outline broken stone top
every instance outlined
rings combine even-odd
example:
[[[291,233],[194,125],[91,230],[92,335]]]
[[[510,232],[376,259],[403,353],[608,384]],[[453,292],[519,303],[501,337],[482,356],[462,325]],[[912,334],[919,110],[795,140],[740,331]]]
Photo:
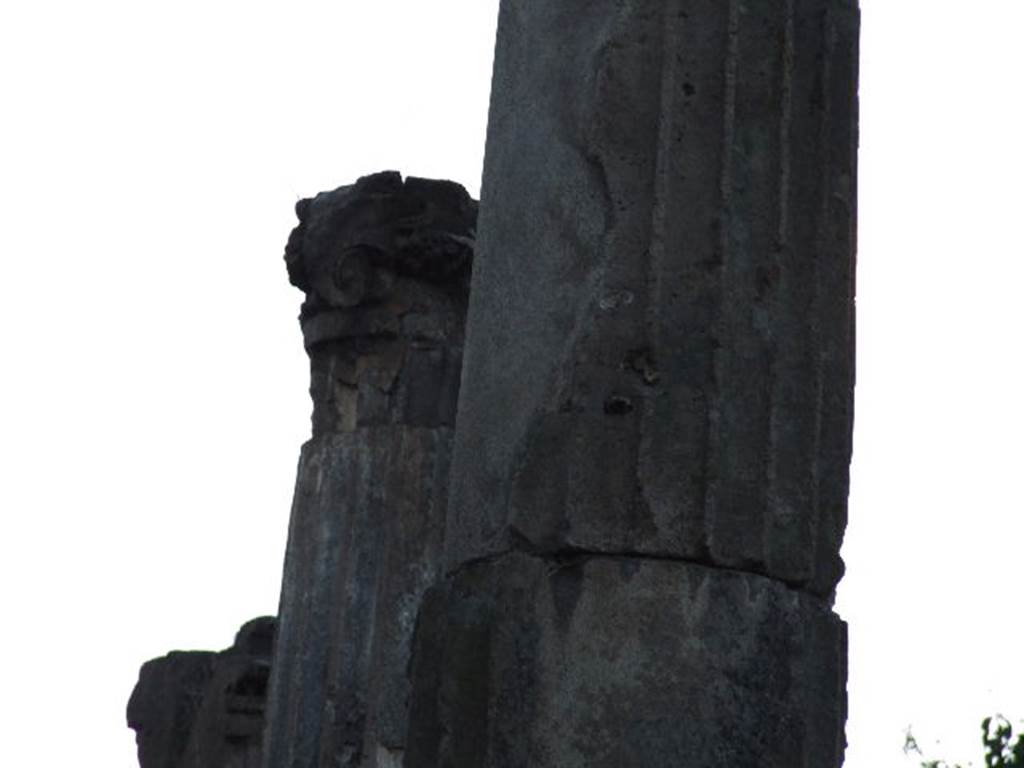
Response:
[[[455,182],[402,177],[398,172],[384,172],[360,178],[356,183],[300,201],[296,207],[300,222],[291,234],[284,253],[290,280],[307,294],[299,315],[306,349],[310,356],[314,436],[360,428],[400,424],[424,427],[449,426],[454,423],[478,204]]]
[[[142,668],[127,708],[128,725],[136,732],[140,768],[205,768],[209,766],[252,766],[260,763],[264,715],[277,623],[276,618],[264,616],[250,621],[241,627],[231,648],[218,653],[205,651],[173,651],[166,656],[148,661]]]
[[[356,183],[297,202],[296,209],[300,222],[288,239],[285,256],[290,282],[307,293],[301,317],[308,347],[325,340],[324,329],[308,322],[323,312],[352,313],[358,309],[386,304],[402,296],[401,282],[426,283],[466,300],[474,244],[477,204],[459,183],[402,176],[397,172],[388,171],[362,177]],[[336,316],[328,337],[374,335],[374,331],[347,326],[341,329]]]

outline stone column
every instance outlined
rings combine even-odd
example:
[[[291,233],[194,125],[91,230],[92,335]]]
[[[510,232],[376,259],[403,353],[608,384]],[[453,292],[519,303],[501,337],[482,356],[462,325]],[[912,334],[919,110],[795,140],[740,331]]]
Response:
[[[261,758],[267,683],[276,621],[270,616],[248,621],[238,632],[232,647],[219,653],[204,651],[176,651],[144,663],[128,704],[127,713],[129,727],[135,730],[140,768],[258,768]]]
[[[439,573],[447,493],[450,447],[458,390],[476,207],[463,188],[453,183],[400,177],[397,173],[381,173],[297,204],[299,223],[285,250],[290,280],[307,293],[300,318],[311,367],[313,438],[302,448],[286,555],[265,742],[265,765],[271,768],[400,767],[404,750],[409,686],[407,668],[413,629],[422,594]]]
[[[855,0],[501,0],[480,224],[454,457],[446,543],[446,578],[427,603],[419,632],[409,768],[680,768],[833,768],[843,761],[845,705],[845,626],[831,610],[846,514],[852,419],[857,52],[859,15]]]

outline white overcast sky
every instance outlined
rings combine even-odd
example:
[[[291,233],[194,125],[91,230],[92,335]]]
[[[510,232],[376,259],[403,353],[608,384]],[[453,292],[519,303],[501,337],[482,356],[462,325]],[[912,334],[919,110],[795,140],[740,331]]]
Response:
[[[135,766],[134,741],[122,714],[141,662],[175,648],[226,648],[242,621],[275,611],[298,447],[308,434],[307,368],[296,319],[301,296],[288,285],[281,257],[296,200],[381,168],[454,179],[479,192],[497,0],[65,1],[33,0],[0,8],[0,586],[4,620],[0,633],[0,766]],[[1021,595],[1024,533],[1024,380],[1020,340],[1024,329],[1024,0],[863,0],[857,425],[851,511],[838,609],[851,625],[848,768],[904,768],[903,731],[909,724],[932,754],[978,760],[977,723],[992,711],[1024,719]]]

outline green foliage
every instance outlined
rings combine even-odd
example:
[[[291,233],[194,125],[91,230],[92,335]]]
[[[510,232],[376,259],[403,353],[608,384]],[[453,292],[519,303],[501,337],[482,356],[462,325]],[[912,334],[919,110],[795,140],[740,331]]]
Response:
[[[1012,725],[1004,718],[1000,716],[996,718],[987,718],[982,722],[983,741],[985,748],[985,762],[986,768],[1024,768],[1024,734],[1018,733],[1015,740]]]
[[[984,759],[984,768],[1024,768],[1024,733],[1017,733],[1015,739],[1012,725],[1002,716],[986,717],[981,723],[982,741],[985,750]],[[908,731],[905,738],[904,752],[924,756],[912,733]],[[927,760],[920,763],[921,768],[964,768],[963,766],[950,764],[942,760]]]

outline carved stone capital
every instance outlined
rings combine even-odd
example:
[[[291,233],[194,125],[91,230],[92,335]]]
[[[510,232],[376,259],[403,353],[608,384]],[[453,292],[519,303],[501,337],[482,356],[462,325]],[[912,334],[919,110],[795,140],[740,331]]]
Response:
[[[397,322],[416,293],[442,293],[464,304],[467,297],[475,234],[477,203],[455,182],[402,177],[398,172],[389,171],[362,177],[354,184],[298,201],[296,211],[300,222],[290,236],[284,254],[290,281],[306,293],[301,316],[307,348],[334,338],[397,334]]]
[[[300,222],[291,234],[284,254],[290,281],[306,293],[300,316],[305,346],[311,357],[311,393],[314,403],[313,434],[350,431],[365,426],[402,423],[419,426],[451,425],[454,421],[478,204],[455,182],[402,177],[398,172],[384,172],[360,178],[356,183],[300,201],[295,208]]]

